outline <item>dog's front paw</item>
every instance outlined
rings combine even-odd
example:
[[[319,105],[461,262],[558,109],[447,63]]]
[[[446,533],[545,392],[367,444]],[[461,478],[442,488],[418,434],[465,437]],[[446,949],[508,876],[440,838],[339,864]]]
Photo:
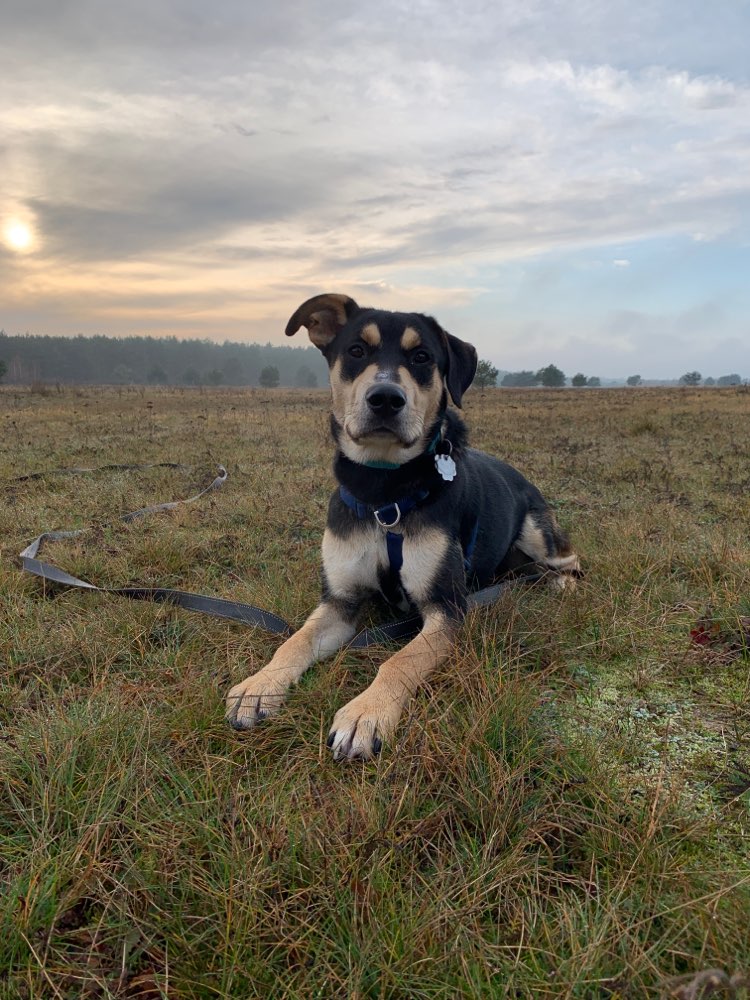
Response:
[[[255,674],[250,676],[232,688],[227,697],[225,719],[237,730],[250,729],[267,717],[278,712],[282,705],[289,685],[275,677],[265,668]]]
[[[375,683],[338,711],[334,718],[327,742],[336,760],[370,759],[380,752],[383,742],[391,737],[395,731],[401,712],[400,701]]]

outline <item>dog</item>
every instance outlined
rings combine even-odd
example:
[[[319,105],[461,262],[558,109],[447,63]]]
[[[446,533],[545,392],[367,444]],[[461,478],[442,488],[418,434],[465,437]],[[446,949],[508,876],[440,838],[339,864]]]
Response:
[[[299,631],[286,640],[266,666],[231,689],[227,699],[227,720],[238,730],[248,729],[279,711],[288,690],[316,660],[330,656],[353,638],[361,605],[378,593],[400,608],[417,608],[423,622],[419,635],[382,663],[372,684],[335,714],[327,743],[336,759],[371,759],[394,734],[405,705],[428,676],[450,656],[465,611],[468,591],[489,585],[522,558],[542,567],[559,586],[574,585],[580,562],[540,492],[510,465],[467,446],[466,427],[448,401],[458,407],[476,372],[477,356],[475,348],[447,332],[431,316],[362,307],[345,294],[322,294],[305,301],[292,315],[285,332],[292,337],[303,325],[329,365],[332,394],[331,430],[335,445],[334,472],[340,488],[331,497],[322,545],[322,600]]]

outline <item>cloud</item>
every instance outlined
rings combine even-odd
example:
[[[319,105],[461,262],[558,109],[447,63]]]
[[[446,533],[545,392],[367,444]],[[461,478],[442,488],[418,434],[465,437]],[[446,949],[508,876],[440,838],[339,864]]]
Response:
[[[478,336],[491,343],[498,287],[518,261],[554,257],[555,265],[526,301],[515,303],[517,322],[557,343],[566,342],[562,322],[543,315],[539,294],[578,252],[594,250],[619,281],[607,302],[597,300],[598,320],[617,314],[625,286],[640,274],[636,244],[667,238],[740,245],[747,240],[750,89],[745,72],[742,16],[726,6],[711,12],[692,0],[679,7],[658,0],[646,9],[619,0],[574,6],[558,0],[502,0],[498,3],[388,0],[373,6],[357,0],[319,5],[283,0],[266,9],[235,0],[208,7],[197,1],[103,5],[90,0],[9,0],[0,16],[0,50],[3,66],[0,216],[26,213],[38,234],[37,248],[22,261],[5,253],[0,283],[6,328],[32,315],[50,331],[78,320],[80,327],[124,331],[142,319],[155,328],[241,335],[270,315],[279,329],[291,298],[325,287],[368,291],[383,304],[434,303],[458,320],[470,317]],[[612,330],[591,319],[592,336],[611,336]],[[690,289],[674,304],[675,315],[689,307]]]
[[[90,91],[63,85],[57,103],[9,102],[0,120],[14,137],[14,156],[8,164],[8,194],[35,206],[51,228],[48,246],[58,247],[57,233],[79,253],[106,254],[108,233],[112,255],[168,246],[170,240],[229,239],[237,228],[265,223],[329,232],[349,230],[341,245],[353,266],[390,264],[399,256],[486,252],[494,242],[500,252],[542,252],[588,227],[593,215],[612,240],[678,229],[704,233],[715,227],[715,203],[727,194],[727,171],[748,154],[750,142],[740,123],[750,107],[748,90],[726,80],[650,68],[636,72],[608,65],[576,66],[566,60],[533,59],[450,64],[421,53],[404,62],[399,58],[403,41],[395,35],[387,49],[358,45],[337,54],[333,73],[330,51],[317,48],[324,23],[308,17],[292,33],[299,43],[280,50],[280,25],[273,22],[253,41],[244,73],[170,80],[168,63],[159,88],[147,93],[126,86]],[[197,45],[203,15],[189,4],[179,17],[171,7],[137,25],[118,8],[99,29],[108,45],[140,44],[146,26],[157,32],[145,49],[169,37],[165,56],[172,56],[175,36]],[[251,27],[241,8],[229,7],[223,21],[210,25],[201,52],[227,44],[232,15],[241,40]],[[320,264],[340,262],[329,238],[321,249]],[[334,30],[329,44],[356,27],[356,16]],[[732,185],[742,192],[750,188],[746,175],[733,170]],[[510,25],[525,24],[520,8],[510,7]],[[472,7],[457,30],[461,53],[462,29],[472,22]],[[616,145],[610,136],[617,127],[628,139]],[[358,203],[370,208],[360,219],[351,209]],[[719,119],[707,127],[699,118],[707,114]]]

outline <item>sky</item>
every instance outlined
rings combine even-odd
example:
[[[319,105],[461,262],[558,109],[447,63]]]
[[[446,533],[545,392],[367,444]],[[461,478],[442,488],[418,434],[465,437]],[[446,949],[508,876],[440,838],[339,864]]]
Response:
[[[750,0],[377,0],[178,0],[4,0],[0,14],[0,324],[9,333],[142,335],[282,342],[285,322],[304,298],[326,291],[348,294],[364,306],[429,313],[503,370],[534,369],[553,362],[569,373],[674,378],[694,368],[709,376],[750,370]]]

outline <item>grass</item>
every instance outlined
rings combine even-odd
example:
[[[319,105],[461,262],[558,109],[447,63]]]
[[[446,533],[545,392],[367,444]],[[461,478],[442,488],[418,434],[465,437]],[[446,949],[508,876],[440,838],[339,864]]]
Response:
[[[318,548],[331,481],[325,393],[85,389],[40,395],[4,388],[0,461],[3,501],[0,511],[0,998],[461,998],[634,998],[688,995],[677,980],[716,966],[728,974],[750,972],[750,686],[746,620],[750,613],[750,458],[746,447],[749,395],[743,390],[472,391],[465,402],[474,443],[515,463],[549,495],[584,559],[587,576],[574,596],[519,588],[466,621],[459,650],[412,704],[396,740],[373,765],[336,766],[324,744],[332,714],[371,679],[383,651],[344,652],[308,674],[278,719],[250,734],[236,734],[222,723],[223,696],[231,684],[264,664],[279,641],[250,629],[164,607],[47,587],[19,570],[15,555],[42,529],[94,526],[86,536],[45,549],[45,557],[97,584],[161,584],[258,603],[299,625],[318,597]],[[190,496],[211,480],[220,461],[230,469],[227,486],[193,505],[124,525],[116,516],[150,503]],[[11,480],[39,469],[166,460],[191,467]],[[706,642],[690,636],[704,620]]]

